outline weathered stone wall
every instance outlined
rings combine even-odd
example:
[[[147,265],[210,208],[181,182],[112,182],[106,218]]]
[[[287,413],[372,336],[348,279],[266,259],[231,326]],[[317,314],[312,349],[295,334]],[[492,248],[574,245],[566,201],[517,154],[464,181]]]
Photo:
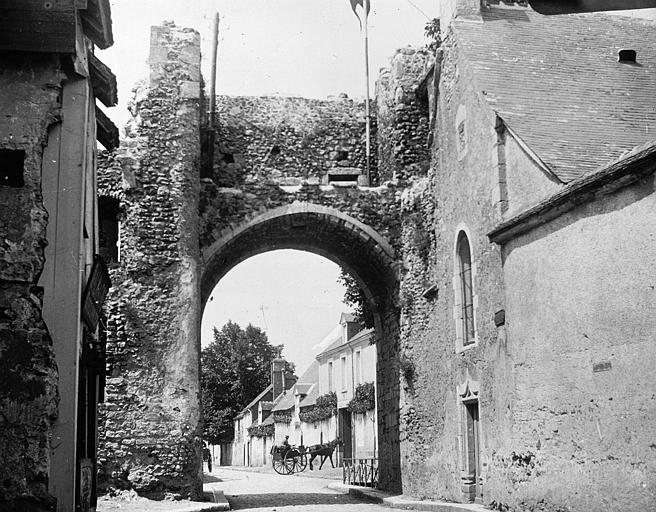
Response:
[[[427,50],[407,47],[398,50],[392,58],[390,68],[382,72],[376,83],[376,101],[378,116],[378,163],[381,180],[399,180],[403,182],[413,176],[425,176],[430,164],[430,154],[428,146],[429,122],[428,104],[416,94],[418,82],[432,63],[432,57]]]
[[[107,389],[100,434],[99,468],[101,484],[133,490],[155,497],[201,497],[201,478],[199,381],[200,329],[198,215],[200,142],[200,54],[198,33],[169,24],[152,29],[149,85],[138,90],[131,108],[134,118],[126,139],[117,153],[106,158],[99,173],[99,194],[119,198],[121,214],[120,262],[111,272],[113,286],[107,303],[108,369]]]
[[[380,438],[381,482],[389,489],[400,489],[400,469],[398,465],[398,323],[395,255],[390,259],[381,259],[385,252],[373,236],[377,236],[394,251],[401,249],[400,191],[391,183],[376,187],[357,186],[353,184],[327,184],[326,174],[333,166],[358,167],[364,172],[363,153],[364,105],[344,99],[323,101],[282,98],[223,98],[220,102],[219,128],[212,178],[203,179],[201,199],[201,245],[204,269],[202,288],[204,300],[223,274],[240,261],[257,253],[280,248],[293,248],[311,251],[331,259],[356,276],[367,290],[377,312],[379,402],[387,408],[381,419]],[[349,161],[334,160],[341,150],[349,155]],[[271,159],[271,149],[276,145],[281,152]],[[368,235],[357,226],[358,222],[372,230]]]
[[[431,169],[427,178],[415,177],[402,194],[400,317],[399,375],[400,379],[400,457],[404,494],[466,502],[465,418],[462,394],[467,383],[479,402],[482,502],[500,510],[536,510],[553,511],[599,509],[645,510],[654,502],[653,472],[656,458],[652,448],[654,407],[648,368],[655,363],[647,348],[649,333],[653,333],[653,294],[650,287],[653,229],[653,178],[579,208],[509,243],[502,252],[486,235],[507,216],[564,186],[541,169],[510,135],[500,144],[497,117],[474,86],[472,73],[451,34],[446,35],[441,50],[440,82]],[[465,350],[458,349],[455,314],[456,236],[461,229],[467,233],[472,252],[476,343]],[[504,310],[506,320],[495,326],[495,313]],[[388,164],[387,157],[381,157],[381,174]],[[379,120],[379,136],[385,133],[385,124]]]
[[[20,150],[25,151],[23,169],[24,184],[16,187],[0,183],[0,376],[0,507],[4,510],[26,510],[29,505],[49,510],[54,502],[48,488],[50,470],[49,463],[52,425],[57,413],[57,371],[50,335],[42,318],[43,289],[36,285],[43,268],[47,218],[41,190],[41,162],[50,124],[56,121],[60,111],[59,96],[63,77],[58,57],[48,56],[3,54],[0,58],[0,113],[0,150]]]
[[[237,97],[217,96],[217,143],[212,178],[219,187],[234,187],[243,184],[245,180],[275,180],[284,185],[294,185],[305,179],[327,183],[327,172],[332,169],[348,168],[359,169],[364,177],[366,170],[364,102],[348,99],[344,94],[332,99],[323,100],[289,97]],[[372,115],[371,184],[378,184],[377,167],[375,115]]]
[[[552,221],[510,241],[503,247],[508,335],[508,351],[512,354],[513,378],[516,393],[512,403],[514,422],[507,441],[508,449],[493,455],[487,484],[491,498],[513,509],[544,510],[619,510],[636,512],[653,508],[656,501],[656,422],[656,388],[652,374],[656,361],[654,346],[656,295],[654,291],[656,252],[656,198],[653,174],[636,184],[582,205]],[[508,455],[509,450],[526,455],[526,463],[518,467]]]
[[[493,321],[495,311],[503,309],[503,288],[500,251],[487,240],[486,234],[500,218],[495,118],[475,90],[468,70],[458,62],[458,49],[448,36],[442,48],[440,92],[438,102],[432,165],[428,178],[416,181],[404,195],[404,274],[401,284],[401,343],[400,356],[403,382],[401,404],[401,460],[404,492],[419,497],[464,501],[462,486],[465,469],[463,457],[463,406],[458,395],[458,387],[470,382],[480,385],[481,444],[482,474],[487,477],[490,457],[508,426],[506,402],[513,393],[507,380],[508,357],[503,342],[503,327],[496,328]],[[454,276],[456,236],[462,228],[467,232],[472,252],[475,314],[477,337],[475,345],[461,352],[456,352],[456,334]],[[461,131],[457,127],[464,120]]]

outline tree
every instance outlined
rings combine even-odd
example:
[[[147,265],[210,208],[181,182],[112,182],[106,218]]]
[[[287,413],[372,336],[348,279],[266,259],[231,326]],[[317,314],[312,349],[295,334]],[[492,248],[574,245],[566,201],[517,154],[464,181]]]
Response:
[[[356,320],[361,323],[367,328],[374,328],[374,317],[368,300],[355,279],[352,275],[342,269],[337,281],[346,288],[343,301],[352,308],[353,314]]]
[[[231,441],[234,436],[233,419],[240,411],[270,384],[271,362],[282,355],[283,345],[272,346],[265,333],[250,324],[244,329],[234,322],[230,321],[219,330],[214,327],[212,343],[201,351],[201,396],[204,419],[204,438],[214,445]]]

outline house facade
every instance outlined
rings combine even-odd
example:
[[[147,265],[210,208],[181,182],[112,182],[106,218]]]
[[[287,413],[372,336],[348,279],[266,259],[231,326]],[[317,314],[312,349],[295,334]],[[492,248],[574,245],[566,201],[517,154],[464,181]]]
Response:
[[[375,402],[376,370],[376,348],[373,331],[369,329],[361,330],[362,328],[351,315],[343,314],[340,320],[341,336],[316,358],[319,363],[319,379],[317,389],[317,395],[335,393],[337,409],[336,435],[345,443],[340,447],[340,460],[354,458],[372,458],[376,456],[377,422]],[[366,405],[361,406],[358,412],[351,411],[350,406],[359,387],[363,391],[367,388],[373,400],[372,409]]]
[[[231,450],[231,465],[253,467],[269,465],[270,461],[270,450],[274,442],[274,424],[272,414],[276,404],[286,396],[295,385],[297,378],[287,370],[287,362],[283,359],[276,359],[272,362],[271,377],[271,383],[240,412],[234,419],[234,428],[235,436],[231,446],[225,446],[221,449]]]
[[[345,443],[338,449],[333,461],[340,466],[344,458],[375,458],[377,446],[377,416],[375,400],[376,366],[376,347],[373,343],[373,331],[369,329],[363,330],[350,314],[343,314],[340,319],[338,334],[316,358],[290,391],[274,404],[272,409],[275,428],[274,443],[280,445],[287,436],[289,444],[309,446],[327,443],[339,437]],[[358,396],[356,411],[350,410]]]
[[[544,17],[525,7],[457,1],[443,8],[441,43],[433,68],[416,93],[425,94],[433,139],[431,169],[404,197],[409,212],[419,211],[427,223],[428,252],[409,250],[403,255],[408,273],[402,284],[402,343],[400,362],[403,395],[401,402],[401,461],[404,492],[457,501],[476,501],[506,509],[581,510],[607,508],[609,503],[622,510],[643,510],[654,497],[649,475],[656,459],[645,447],[655,410],[651,405],[625,393],[629,379],[652,395],[653,384],[642,378],[644,364],[652,364],[654,320],[643,308],[653,308],[648,275],[654,274],[652,251],[654,201],[653,186],[654,98],[656,54],[652,22],[595,15]],[[572,52],[554,48],[555,41],[567,41]],[[634,272],[626,271],[637,254],[642,262]],[[415,242],[418,235],[409,231],[407,240]],[[633,48],[639,57],[622,52]]]
[[[102,304],[110,284],[107,271],[100,254],[98,210],[96,198],[96,163],[97,141],[110,149],[118,144],[118,131],[96,103],[96,99],[109,107],[116,104],[116,78],[93,52],[113,45],[109,0],[90,0],[86,2],[4,2],[0,7],[4,27],[0,34],[0,232],[3,247],[0,251],[0,415],[3,419],[0,425],[0,510],[89,510],[96,505],[96,478],[97,405],[102,399],[105,373]]]

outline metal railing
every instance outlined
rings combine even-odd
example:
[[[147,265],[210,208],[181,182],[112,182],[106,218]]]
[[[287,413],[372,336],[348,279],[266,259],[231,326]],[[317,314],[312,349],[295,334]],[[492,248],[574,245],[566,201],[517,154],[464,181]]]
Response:
[[[363,486],[375,488],[378,484],[378,458],[343,458],[343,483],[347,485]]]

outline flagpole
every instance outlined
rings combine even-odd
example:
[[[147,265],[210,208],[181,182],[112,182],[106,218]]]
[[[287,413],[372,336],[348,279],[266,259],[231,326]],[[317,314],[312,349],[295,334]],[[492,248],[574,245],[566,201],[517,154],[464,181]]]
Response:
[[[371,151],[370,136],[370,99],[369,70],[368,47],[368,22],[369,0],[364,0],[364,38],[365,60],[366,90],[365,108],[366,124],[366,167],[367,183],[370,187],[372,184],[370,165],[370,155]]]

